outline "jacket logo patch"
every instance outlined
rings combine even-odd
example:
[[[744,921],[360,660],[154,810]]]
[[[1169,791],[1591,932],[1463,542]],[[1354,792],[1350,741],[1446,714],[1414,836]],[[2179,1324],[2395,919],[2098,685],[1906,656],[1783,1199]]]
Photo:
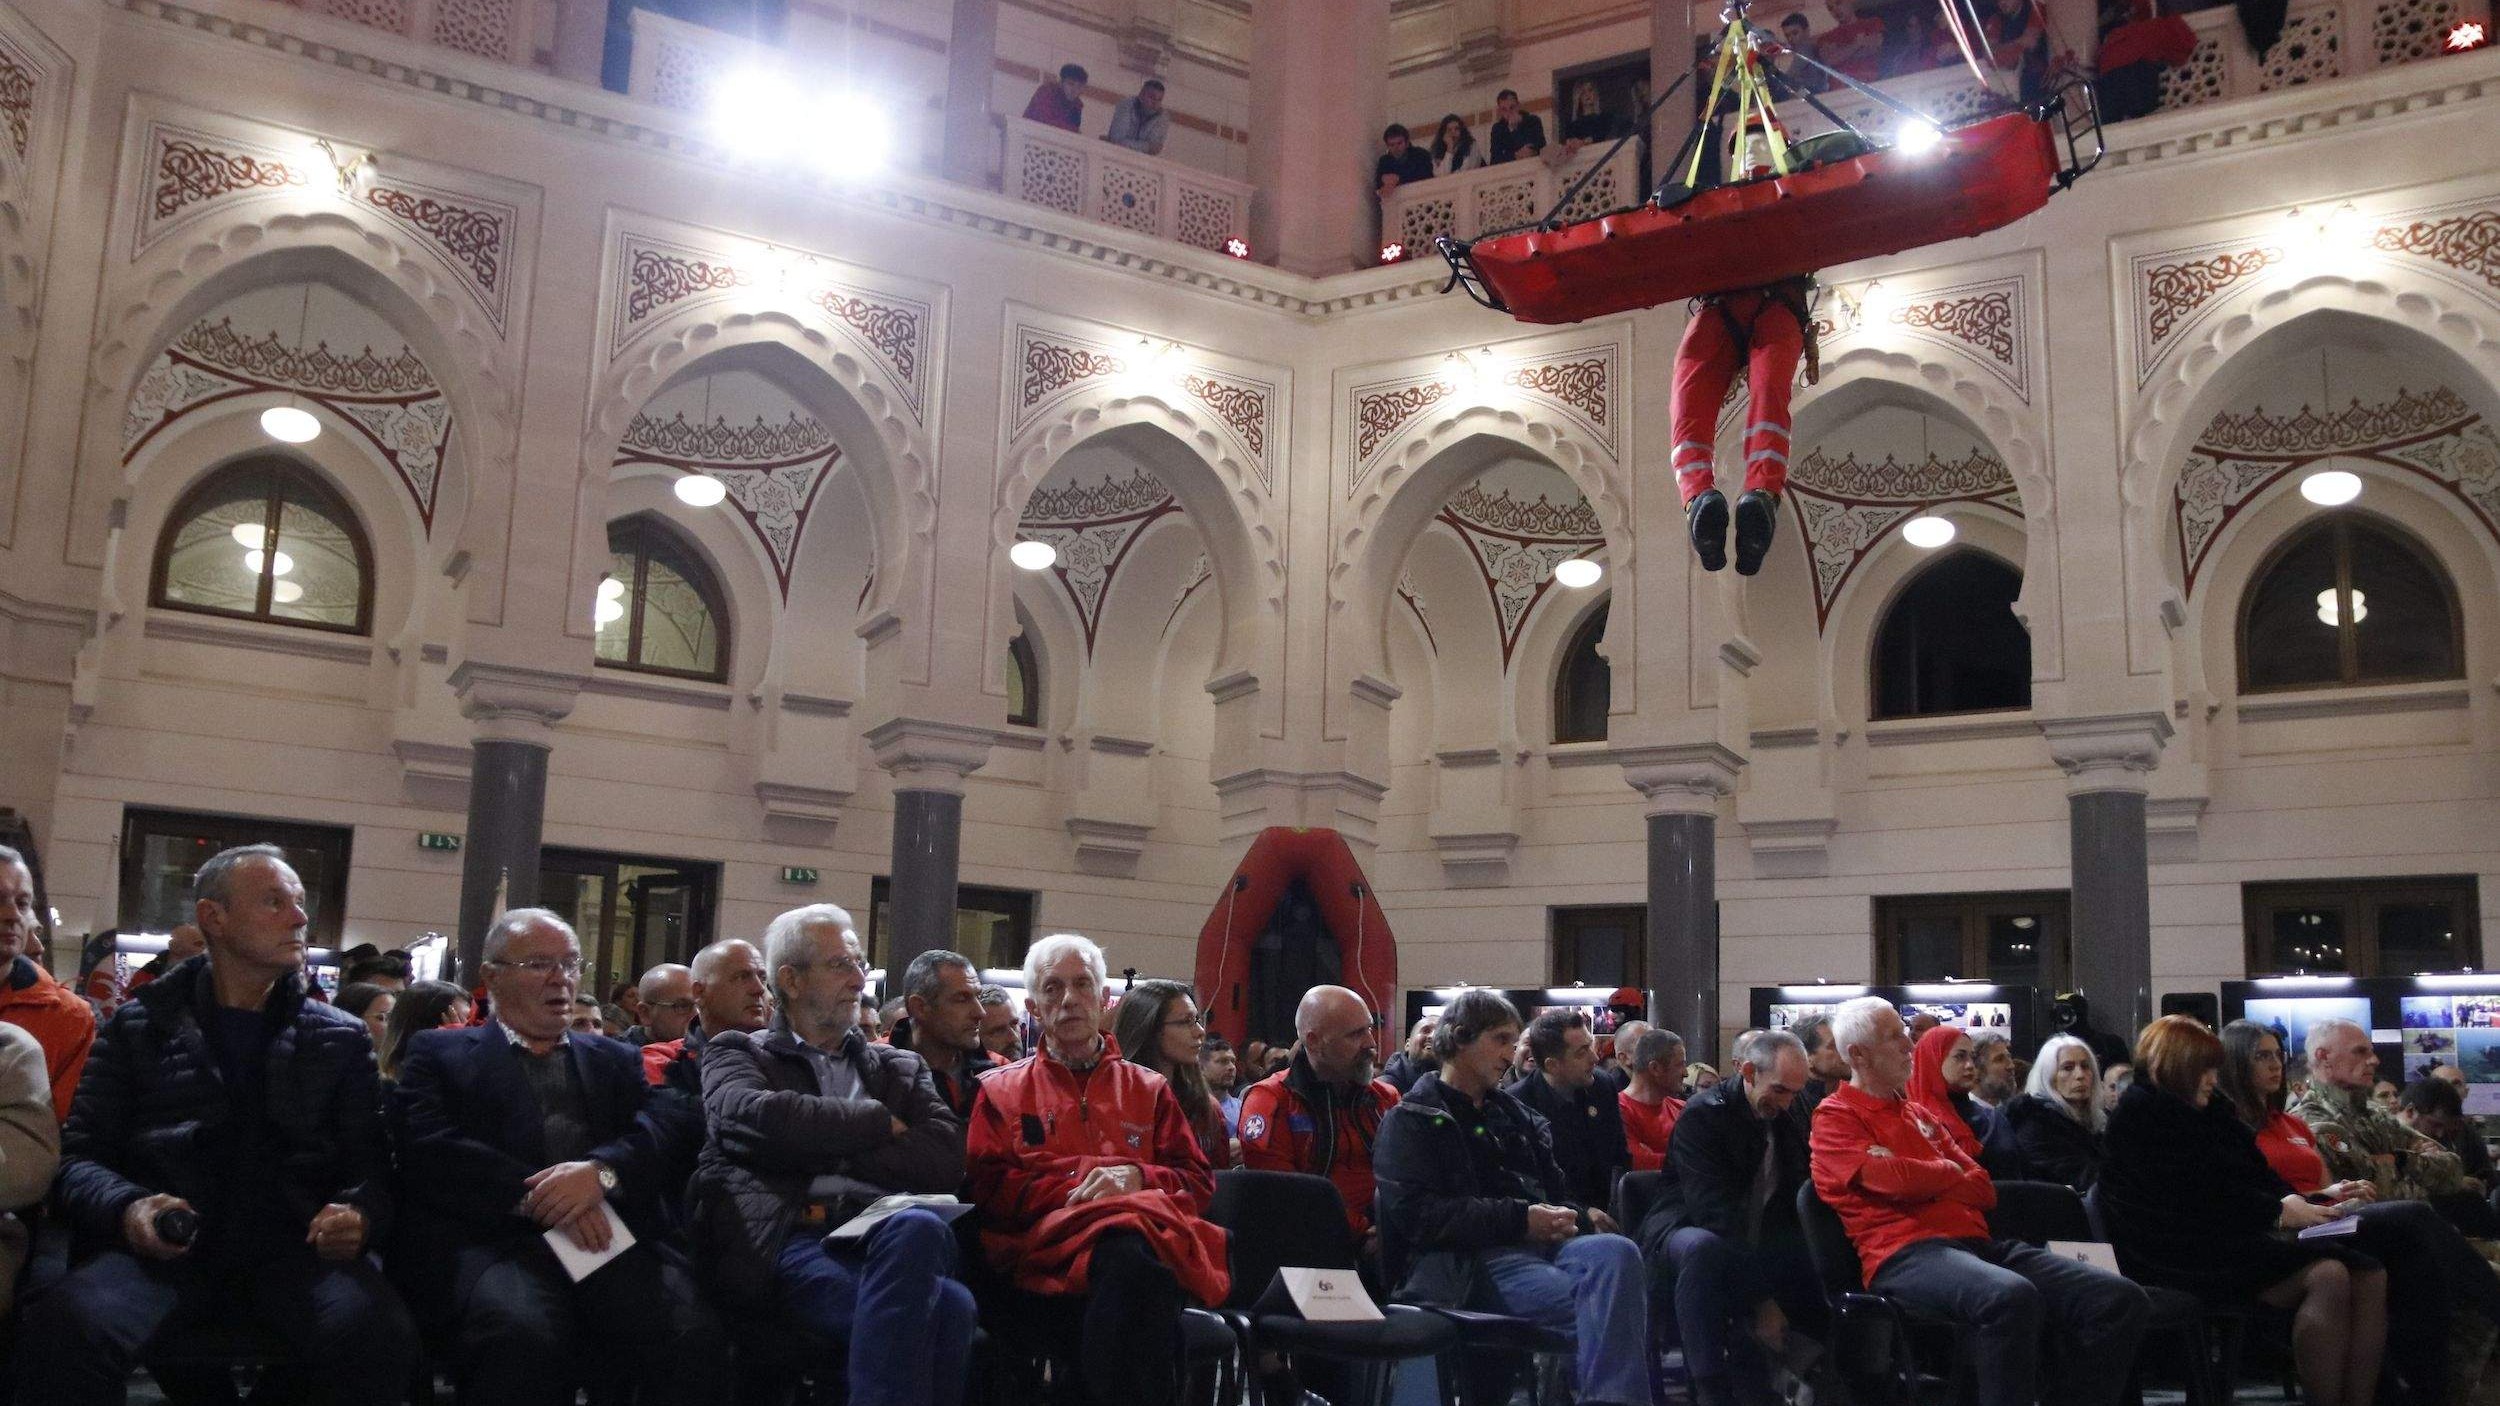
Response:
[[[1265,1137],[1267,1130],[1267,1120],[1264,1115],[1253,1114],[1245,1117],[1241,1120],[1240,1134],[1244,1141],[1256,1141]]]

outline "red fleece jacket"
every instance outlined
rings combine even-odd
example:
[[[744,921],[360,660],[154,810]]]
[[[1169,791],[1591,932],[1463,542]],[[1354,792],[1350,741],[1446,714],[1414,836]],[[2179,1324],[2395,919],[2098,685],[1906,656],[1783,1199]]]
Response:
[[[1863,1276],[1869,1284],[1892,1254],[1928,1238],[1982,1239],[1990,1237],[1986,1214],[1997,1198],[1989,1175],[1960,1151],[1931,1115],[1898,1097],[1880,1099],[1844,1084],[1816,1109],[1811,1133],[1812,1177],[1818,1194],[1836,1212],[1861,1257]]]

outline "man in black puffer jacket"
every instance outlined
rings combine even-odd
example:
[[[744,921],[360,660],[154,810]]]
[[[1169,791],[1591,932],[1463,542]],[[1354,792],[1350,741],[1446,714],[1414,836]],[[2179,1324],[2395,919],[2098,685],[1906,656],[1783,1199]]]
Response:
[[[288,1379],[308,1402],[368,1403],[403,1400],[416,1350],[416,1332],[401,1301],[364,1256],[385,1227],[389,1168],[374,1055],[363,1021],[305,997],[303,886],[275,846],[231,848],[203,864],[194,881],[196,915],[209,949],[146,987],[109,1019],[95,1044],[64,1133],[59,1192],[84,1262],[55,1288],[28,1303],[16,1368],[19,1403],[120,1402],[130,1369],[170,1327],[248,1321],[284,1342],[294,1362]]]

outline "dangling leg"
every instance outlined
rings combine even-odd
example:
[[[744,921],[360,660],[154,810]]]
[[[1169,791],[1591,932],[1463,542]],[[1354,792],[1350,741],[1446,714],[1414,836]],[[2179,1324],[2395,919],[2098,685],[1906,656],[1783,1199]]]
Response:
[[[1703,299],[1693,308],[1676,355],[1671,402],[1672,462],[1694,545],[1704,570],[1715,571],[1724,567],[1728,505],[1715,486],[1714,452],[1718,414],[1738,366],[1738,353],[1724,315],[1713,300]]]
[[[1748,375],[1750,410],[1745,442],[1745,490],[1735,509],[1736,569],[1743,576],[1757,573],[1776,533],[1780,495],[1786,484],[1790,446],[1790,402],[1804,343],[1804,330],[1792,305],[1784,299],[1763,294],[1752,321]]]

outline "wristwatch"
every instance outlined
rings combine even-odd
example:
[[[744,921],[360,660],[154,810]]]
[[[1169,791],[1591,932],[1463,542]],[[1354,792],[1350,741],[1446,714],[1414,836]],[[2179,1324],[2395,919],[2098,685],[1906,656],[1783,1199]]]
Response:
[[[602,1189],[603,1195],[612,1195],[618,1190],[620,1183],[617,1173],[605,1163],[594,1162],[597,1172],[597,1178]]]

